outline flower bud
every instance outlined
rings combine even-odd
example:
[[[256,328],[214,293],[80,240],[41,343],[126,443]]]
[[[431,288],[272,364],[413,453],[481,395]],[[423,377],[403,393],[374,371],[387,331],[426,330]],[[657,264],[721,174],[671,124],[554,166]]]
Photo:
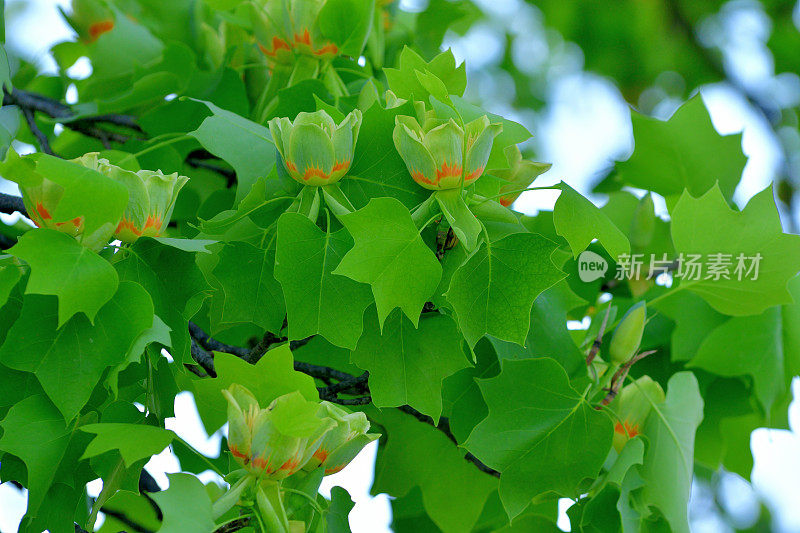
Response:
[[[326,476],[340,471],[369,443],[379,438],[380,434],[368,433],[370,425],[365,414],[361,412],[350,413],[339,407],[327,401],[322,401],[317,416],[331,418],[338,424],[324,435],[318,449],[303,469],[310,471],[322,466]]]
[[[228,419],[229,425],[228,446],[235,460],[252,474],[275,480],[280,480],[296,472],[303,467],[317,450],[323,436],[332,428],[336,426],[336,422],[329,418],[321,418],[315,415],[319,404],[308,401],[297,391],[278,397],[266,409],[262,409],[251,392],[241,385],[233,384],[229,389],[222,391],[228,401]]]
[[[95,151],[72,161],[97,171],[125,185],[129,193],[129,200],[124,214],[115,231],[115,236],[122,241],[132,243],[142,236],[157,237],[167,225],[172,214],[178,194],[188,180],[186,176],[180,176],[176,173],[165,175],[160,171],[140,170],[136,172],[128,171],[110,163],[107,159],[99,158]]]
[[[498,170],[492,171],[494,175],[508,182],[507,184],[502,185],[499,191],[502,195],[498,200],[503,206],[508,207],[517,199],[524,189],[528,188],[538,176],[551,168],[551,164],[530,161],[523,159],[521,152],[516,144],[505,148],[505,154],[509,165],[509,169]]]
[[[286,168],[291,177],[302,184],[316,186],[330,185],[340,180],[350,168],[362,118],[361,111],[357,109],[349,113],[338,126],[325,110],[319,110],[312,113],[300,112],[293,122],[287,118],[275,118],[269,121],[269,128],[277,148],[283,159]]]
[[[640,249],[646,247],[652,240],[655,229],[655,221],[656,219],[652,195],[648,192],[639,202],[635,210],[631,224],[630,238],[630,242],[633,247]]]
[[[490,124],[488,117],[484,115],[465,125],[463,129],[452,119],[445,120],[431,119],[425,120],[425,128],[413,117],[398,115],[393,134],[394,144],[405,163],[412,178],[422,187],[432,190],[450,189],[469,185],[481,176],[488,160],[494,138],[499,134],[502,128],[502,124]]]
[[[652,404],[662,403],[666,398],[660,385],[648,376],[642,376],[634,382],[624,387],[619,395],[617,413],[620,419],[616,422],[613,439],[613,445],[616,451],[620,452],[627,441],[641,433],[647,418],[652,408]]]
[[[87,43],[92,43],[98,39],[100,35],[110,31],[114,28],[114,15],[110,8],[101,0],[73,0],[71,13],[68,15],[62,12],[69,23],[78,34],[81,40]]]
[[[609,348],[610,362],[615,365],[619,365],[623,364],[636,354],[639,348],[641,341],[647,318],[646,302],[642,300],[631,307],[623,317],[615,329]]]
[[[37,227],[53,229],[76,237],[83,233],[84,223],[84,217],[80,216],[67,221],[54,222],[53,215],[64,194],[64,187],[43,177],[41,183],[32,186],[20,184],[20,189],[28,215]]]

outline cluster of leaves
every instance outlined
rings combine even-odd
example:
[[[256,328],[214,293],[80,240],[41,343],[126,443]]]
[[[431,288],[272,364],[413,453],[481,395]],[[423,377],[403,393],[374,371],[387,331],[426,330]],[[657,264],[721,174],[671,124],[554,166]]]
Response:
[[[783,234],[771,187],[758,194],[740,212],[731,201],[745,163],[740,136],[719,137],[699,96],[686,102],[667,123],[633,113],[635,152],[604,185],[610,199],[601,209],[562,182],[554,210],[527,217],[492,200],[521,192],[543,168],[520,158],[514,147],[531,136],[522,126],[465,101],[466,71],[448,51],[426,59],[403,43],[438,50],[444,31],[432,24],[430,10],[411,18],[392,7],[364,0],[326,0],[308,34],[337,50],[333,57],[294,56],[290,65],[269,63],[250,14],[262,4],[227,0],[152,2],[122,1],[98,2],[101,18],[82,22],[78,5],[70,17],[80,38],[53,47],[60,74],[43,76],[23,62],[4,81],[5,151],[12,139],[39,146],[35,168],[64,186],[65,218],[92,212],[91,225],[116,224],[124,208],[115,189],[96,186],[78,166],[59,161],[95,151],[120,166],[178,172],[191,178],[180,193],[168,237],[140,238],[130,246],[109,245],[98,253],[59,232],[17,225],[0,227],[10,246],[0,262],[0,479],[17,482],[30,492],[22,531],[72,531],[75,523],[92,528],[98,511],[107,514],[101,532],[135,526],[146,531],[258,530],[258,524],[231,513],[215,520],[212,509],[225,490],[194,475],[210,468],[224,475],[236,468],[225,450],[216,459],[202,456],[164,427],[179,391],[193,392],[205,429],[212,434],[226,423],[225,389],[236,382],[265,402],[291,392],[363,409],[381,435],[373,492],[392,495],[395,530],[492,531],[554,531],[559,497],[575,499],[570,515],[573,530],[638,531],[661,527],[688,532],[686,508],[695,467],[725,468],[748,478],[752,467],[748,434],[758,426],[785,426],[790,380],[800,369],[800,237]],[[413,116],[419,107],[463,124],[486,114],[503,128],[494,141],[484,174],[449,205],[415,183],[392,138],[397,115]],[[324,195],[321,210],[303,207],[308,189],[290,178],[265,122],[322,109],[337,121],[356,108],[363,116],[350,168],[338,185],[346,203]],[[656,352],[631,367],[630,377],[651,376],[666,392],[622,449],[611,447],[616,427],[626,427],[606,389],[612,368],[601,338],[638,301],[646,301],[649,317],[639,349]],[[645,269],[634,279],[615,280],[615,260],[632,253],[676,260],[683,254],[761,255],[759,279],[673,280],[671,286],[657,285]],[[350,500],[342,489],[330,500],[306,494],[319,511],[313,531],[346,531]],[[165,492],[148,483],[143,464],[170,444],[182,463]],[[604,277],[581,282],[577,257],[588,249],[610,263]],[[670,218],[660,217],[633,190],[665,198]],[[66,71],[80,56],[90,59],[92,76],[71,80]],[[87,506],[85,484],[99,477],[104,481],[101,495]],[[72,84],[77,88],[78,104],[60,104]],[[575,320],[591,324],[583,330],[566,327]]]

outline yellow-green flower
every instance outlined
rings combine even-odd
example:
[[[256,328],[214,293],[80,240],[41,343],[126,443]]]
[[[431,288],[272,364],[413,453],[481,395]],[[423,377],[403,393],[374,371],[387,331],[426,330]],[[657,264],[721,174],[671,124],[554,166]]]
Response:
[[[502,130],[502,124],[491,123],[485,115],[468,123],[462,128],[453,120],[426,119],[423,126],[413,117],[397,115],[393,135],[394,143],[413,179],[421,186],[433,190],[450,189],[469,185],[482,175],[489,157],[494,139]]]
[[[63,14],[68,22],[78,34],[81,40],[87,43],[92,43],[97,40],[99,36],[110,31],[114,28],[114,15],[112,11],[105,2],[98,0],[73,0],[71,6],[71,14]]]
[[[646,375],[639,378],[633,383],[626,385],[619,394],[619,404],[617,411],[620,420],[616,421],[613,442],[614,450],[621,451],[627,441],[641,433],[652,408],[652,403],[659,404],[665,400],[664,392],[660,385]]]
[[[274,141],[288,172],[294,179],[303,184],[317,186],[329,185],[338,182],[348,171],[352,163],[354,147],[357,141],[362,118],[361,111],[357,109],[350,113],[337,125],[327,112],[320,110],[310,113],[300,112],[293,122],[287,118],[275,118],[269,121],[269,128]]]
[[[523,159],[521,152],[516,144],[505,148],[505,154],[509,165],[509,169],[494,170],[492,174],[508,182],[507,184],[502,185],[499,191],[502,195],[499,199],[499,203],[508,208],[519,196],[524,189],[530,186],[537,177],[551,168],[552,164],[535,162]]]
[[[325,38],[319,30],[318,18],[321,10],[325,4],[325,0],[258,0],[251,3],[251,18],[254,32],[260,48],[270,64],[292,64],[295,53],[322,59],[334,58],[339,52],[337,45]]]
[[[340,471],[369,443],[379,438],[380,434],[368,433],[370,424],[365,414],[361,412],[350,413],[339,407],[327,401],[322,401],[317,416],[333,419],[337,425],[324,435],[318,448],[304,468],[309,471],[320,467],[324,468],[324,474],[329,475]]]
[[[106,159],[101,158],[94,151],[72,161],[99,172],[125,185],[129,192],[129,200],[124,214],[115,231],[115,237],[125,242],[135,242],[140,236],[154,237],[159,236],[170,220],[178,194],[188,180],[186,176],[179,176],[177,172],[167,175],[160,171],[142,170],[135,172],[129,171],[112,164]]]
[[[228,401],[228,446],[235,460],[252,474],[275,480],[280,480],[296,472],[303,467],[317,450],[324,435],[337,424],[333,419],[317,417],[318,403],[306,401],[298,391],[278,397],[266,408],[261,408],[255,396],[246,388],[234,383],[229,389],[222,391]]]

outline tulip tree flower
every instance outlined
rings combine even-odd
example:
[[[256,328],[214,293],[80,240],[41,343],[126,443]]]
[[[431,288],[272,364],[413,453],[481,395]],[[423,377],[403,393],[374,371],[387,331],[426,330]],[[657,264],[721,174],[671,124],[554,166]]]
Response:
[[[159,236],[170,220],[178,194],[188,180],[186,176],[179,176],[177,172],[167,175],[160,171],[140,170],[136,172],[128,171],[110,163],[107,159],[99,158],[97,153],[89,153],[73,161],[99,172],[125,185],[129,193],[129,200],[124,214],[115,231],[115,236],[122,241],[132,243],[142,236],[153,237]]]
[[[255,396],[243,386],[234,383],[229,389],[222,391],[228,402],[228,415],[229,429],[228,444],[233,458],[250,473],[260,478],[266,478],[277,481],[286,478],[304,467],[319,447],[325,434],[337,425],[331,418],[317,416],[318,404],[305,400],[298,391],[278,397],[266,408],[261,408]]]
[[[339,181],[350,169],[362,119],[361,111],[357,109],[350,113],[337,125],[327,112],[320,110],[310,113],[300,112],[293,122],[287,118],[275,118],[269,121],[269,128],[277,148],[283,159],[286,168],[290,176],[304,185],[319,186],[331,185]]]
[[[551,168],[550,164],[530,161],[523,159],[522,155],[517,145],[513,145],[505,148],[505,154],[510,168],[492,171],[494,175],[507,182],[501,186],[499,191],[501,195],[498,202],[507,208],[517,199],[524,189],[530,186],[537,177]]]
[[[257,0],[251,3],[251,17],[254,33],[261,49],[270,64],[291,64],[294,60],[294,53],[320,59],[330,59],[338,55],[339,49],[334,43],[324,37],[319,30],[318,18],[322,9],[325,4],[325,0]]]
[[[626,385],[619,394],[617,413],[619,418],[615,425],[615,430],[613,440],[613,446],[617,452],[621,451],[627,441],[641,433],[652,408],[652,405],[664,402],[665,398],[664,392],[660,385],[646,375],[639,378],[633,383]]]
[[[322,401],[317,416],[330,418],[336,421],[336,426],[324,435],[318,448],[304,468],[304,470],[310,471],[321,466],[324,470],[324,475],[329,475],[340,471],[369,443],[377,439],[381,435],[374,433],[367,433],[371,425],[363,412],[350,413],[339,407],[327,401]]]
[[[503,125],[491,123],[486,115],[469,122],[462,128],[452,119],[445,120],[427,119],[422,127],[415,118],[398,114],[393,134],[394,144],[405,163],[412,178],[422,187],[432,190],[442,190],[465,187],[471,184],[481,176],[489,157],[494,139],[501,131]]]
[[[112,11],[104,1],[100,0],[73,0],[70,14],[64,14],[66,19],[76,32],[83,42],[90,44],[96,41],[101,35],[110,31],[114,28],[114,15]]]

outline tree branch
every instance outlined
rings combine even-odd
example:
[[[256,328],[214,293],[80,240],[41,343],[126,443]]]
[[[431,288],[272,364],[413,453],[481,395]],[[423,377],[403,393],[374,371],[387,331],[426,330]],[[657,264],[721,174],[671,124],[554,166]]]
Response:
[[[27,217],[28,214],[23,202],[22,198],[18,196],[0,193],[0,213],[10,214],[17,212]]]
[[[47,137],[38,127],[35,121],[34,111],[29,108],[23,107],[21,109],[22,113],[31,132],[35,137],[41,151],[49,155],[56,155],[51,148]]]

